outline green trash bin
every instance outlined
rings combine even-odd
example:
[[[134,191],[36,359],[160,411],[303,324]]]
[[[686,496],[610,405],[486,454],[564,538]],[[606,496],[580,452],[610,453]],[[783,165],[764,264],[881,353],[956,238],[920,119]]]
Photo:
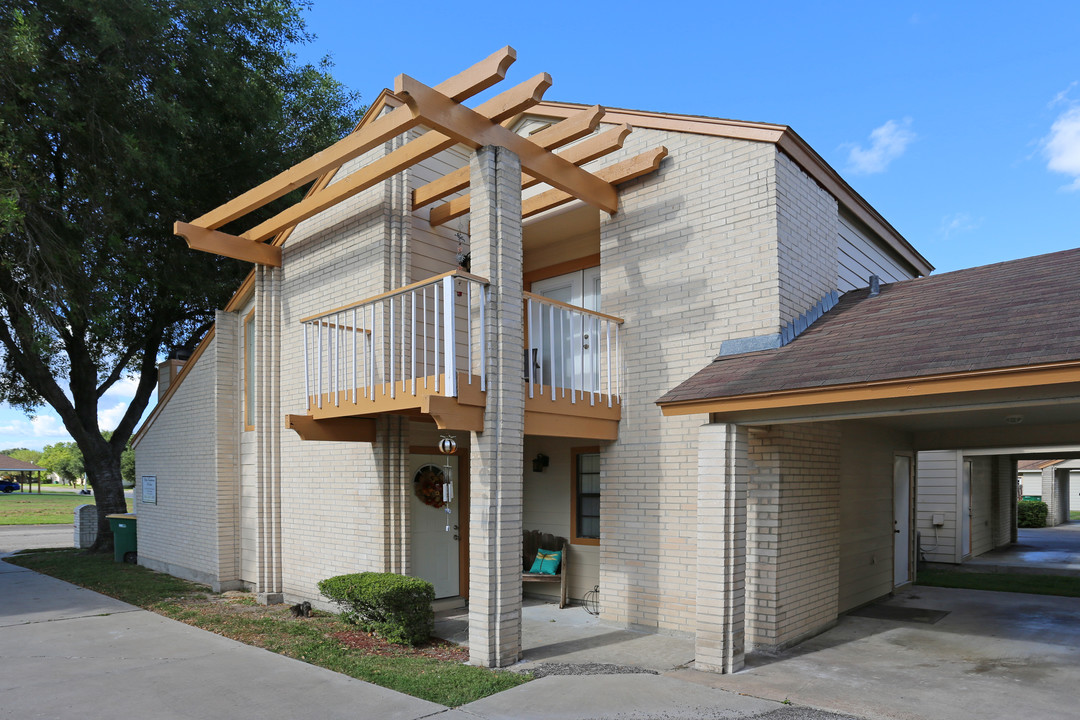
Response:
[[[107,515],[114,538],[114,561],[133,563],[137,562],[137,536],[136,525],[137,519],[134,513]]]

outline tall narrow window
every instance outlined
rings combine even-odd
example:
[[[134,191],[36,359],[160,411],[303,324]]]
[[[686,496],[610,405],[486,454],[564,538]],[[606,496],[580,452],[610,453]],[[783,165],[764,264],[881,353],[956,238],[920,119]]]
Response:
[[[571,510],[572,520],[572,542],[578,544],[599,545],[600,539],[600,459],[598,448],[577,448],[572,450],[572,506]]]
[[[244,420],[245,430],[254,430],[254,376],[255,354],[255,338],[254,309],[245,317],[244,324]]]

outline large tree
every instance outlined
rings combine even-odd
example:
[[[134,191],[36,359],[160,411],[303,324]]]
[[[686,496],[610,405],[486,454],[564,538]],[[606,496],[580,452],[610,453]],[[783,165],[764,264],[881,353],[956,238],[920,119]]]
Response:
[[[248,268],[237,262],[187,250],[183,241],[170,235],[172,222],[197,216],[344,135],[360,113],[356,97],[331,77],[326,61],[318,67],[299,64],[289,49],[310,39],[302,20],[303,0],[5,0],[0,6],[0,349],[0,398],[29,412],[45,403],[54,409],[81,450],[99,511],[98,550],[112,545],[105,514],[124,511],[120,456],[156,387],[156,362],[173,349],[194,346]],[[128,375],[139,379],[134,398],[112,434],[103,435],[98,419],[98,401],[109,388]]]

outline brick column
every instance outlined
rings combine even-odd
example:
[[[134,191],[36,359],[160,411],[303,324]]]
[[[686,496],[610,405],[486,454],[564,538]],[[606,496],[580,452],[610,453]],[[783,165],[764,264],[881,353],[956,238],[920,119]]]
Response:
[[[240,578],[239,500],[240,496],[240,430],[242,423],[243,390],[240,374],[235,371],[243,365],[242,321],[238,313],[219,311],[215,315],[215,338],[214,415],[215,441],[213,450],[216,475],[215,491],[217,516],[216,521],[217,571],[213,589],[217,591],[239,589],[243,584]]]
[[[256,470],[258,493],[258,565],[257,588],[259,600],[267,604],[282,602],[280,434],[284,421],[280,408],[279,380],[280,366],[281,269],[258,265],[256,270],[255,303],[255,404],[257,449]]]
[[[476,151],[471,160],[471,234],[472,272],[491,280],[485,320],[487,391],[484,432],[471,434],[470,555],[470,662],[481,666],[500,667],[516,662],[520,654],[524,410],[523,353],[524,346],[520,166],[517,156],[505,149],[487,146]]]
[[[698,551],[696,628],[696,665],[698,669],[730,673],[743,668],[745,654],[744,589],[746,562],[746,495],[748,479],[748,434],[746,428],[728,424],[709,424],[699,428],[698,457],[697,545]]]

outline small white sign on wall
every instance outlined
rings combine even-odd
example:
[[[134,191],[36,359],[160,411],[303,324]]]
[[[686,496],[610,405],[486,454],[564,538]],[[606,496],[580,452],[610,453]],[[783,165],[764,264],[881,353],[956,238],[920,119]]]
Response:
[[[143,503],[157,504],[156,476],[141,476],[141,499]]]

